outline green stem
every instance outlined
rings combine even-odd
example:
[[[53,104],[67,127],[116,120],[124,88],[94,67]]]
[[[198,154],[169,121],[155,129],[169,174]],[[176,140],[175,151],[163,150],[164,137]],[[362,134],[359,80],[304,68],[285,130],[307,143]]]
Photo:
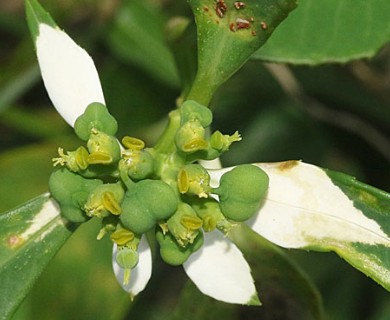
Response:
[[[198,74],[195,79],[189,92],[186,98],[186,100],[193,100],[205,106],[209,106],[209,105],[216,90],[216,86],[212,85],[212,81],[205,81],[208,77],[203,76],[205,75],[199,76],[199,74]]]
[[[175,136],[177,131],[180,127],[181,123],[180,122],[180,111],[178,110],[174,110],[169,113],[169,121],[162,135],[157,142],[153,149],[158,153],[163,153],[167,154],[176,151],[175,140]]]

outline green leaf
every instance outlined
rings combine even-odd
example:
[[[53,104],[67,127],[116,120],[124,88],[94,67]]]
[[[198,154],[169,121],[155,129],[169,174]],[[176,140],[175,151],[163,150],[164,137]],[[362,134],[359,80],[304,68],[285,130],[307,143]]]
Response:
[[[58,205],[55,202],[47,193],[34,199],[27,203],[0,216],[0,311],[1,317],[5,319],[13,313],[32,287],[34,283],[49,262],[72,233],[74,229],[73,225],[66,224],[59,213]]]
[[[64,245],[42,274],[21,306],[15,314],[15,320],[20,318],[16,316],[28,308],[28,319],[48,320],[53,319],[61,320],[72,319],[81,319],[85,320],[102,319],[112,320],[125,318],[131,303],[127,293],[120,286],[112,270],[112,243],[108,237],[97,242],[96,237],[101,227],[101,221],[93,219],[87,223],[82,224]],[[74,314],[77,309],[77,315]]]
[[[390,0],[372,0],[368,1],[362,0],[318,0],[314,1],[308,0],[299,0],[298,8],[294,11],[266,44],[254,56],[263,60],[310,65],[333,62],[347,62],[354,59],[373,57],[390,39],[390,21],[389,17],[390,7]]]
[[[354,178],[345,174],[329,170],[326,170],[327,175],[331,178],[332,182],[342,190],[353,203],[354,207],[359,210],[369,219],[376,222],[380,226],[380,230],[384,232],[378,235],[382,238],[380,243],[373,243],[357,241],[351,243],[345,249],[338,246],[331,246],[335,251],[355,267],[363,272],[375,280],[390,292],[390,194],[381,190],[358,181]]]
[[[334,251],[352,265],[382,285],[385,289],[390,290],[390,194],[357,181],[352,177],[296,161],[290,161],[281,163],[257,164],[269,175],[270,183],[268,193],[257,218],[252,227],[259,234],[278,245],[288,248],[295,248],[308,249],[319,251]]]
[[[245,5],[237,9],[234,1],[194,0],[190,0],[189,2],[195,16],[198,36],[198,72],[187,100],[195,100],[204,105],[208,105],[216,89],[241,67],[254,52],[265,43],[274,30],[296,6],[296,0],[265,0],[261,1],[251,0],[245,1]]]
[[[174,87],[178,86],[178,75],[172,54],[164,41],[163,29],[163,18],[143,1],[123,1],[113,22],[112,26],[109,30],[107,36],[107,40],[110,47],[124,62],[129,62],[142,68],[148,72],[151,76]]]
[[[53,27],[58,27],[54,21],[51,17],[49,13],[44,10],[37,0],[25,0],[25,5],[27,20],[32,37],[34,43],[39,34],[39,24],[43,23]]]

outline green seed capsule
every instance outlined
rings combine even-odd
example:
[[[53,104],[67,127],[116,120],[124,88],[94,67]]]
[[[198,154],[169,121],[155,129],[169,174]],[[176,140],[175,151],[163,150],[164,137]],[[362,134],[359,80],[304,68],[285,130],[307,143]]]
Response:
[[[137,265],[139,256],[137,252],[135,250],[125,247],[118,247],[118,251],[116,255],[116,260],[119,266],[125,269],[132,269]]]
[[[131,270],[138,264],[139,256],[137,252],[134,249],[125,247],[118,247],[118,251],[116,255],[116,260],[118,264],[121,268],[125,269],[124,274],[123,284],[125,284],[125,285],[129,283],[131,274]]]
[[[201,124],[204,128],[208,127],[212,122],[212,113],[210,109],[192,100],[187,100],[189,101],[186,101],[182,104],[180,109],[181,113],[181,123],[183,124],[189,121],[191,121],[195,119],[199,120]]]
[[[145,179],[153,173],[154,165],[154,160],[151,154],[146,150],[138,151],[140,150],[126,150],[123,154],[123,158],[120,164],[121,169],[125,169],[128,175],[131,179],[138,180]]]
[[[84,206],[88,199],[89,195],[96,187],[100,186],[103,182],[97,179],[86,179],[76,174],[71,172],[66,168],[62,168],[52,173],[49,180],[49,189],[53,197],[60,205],[62,215],[71,222],[80,223],[85,221],[89,218],[83,210]]]
[[[110,115],[105,105],[95,102],[88,105],[88,106],[83,114],[79,117],[77,119],[74,126],[76,135],[84,141],[88,140],[93,129],[95,129],[106,134],[110,136],[114,136],[116,134],[118,126],[116,121],[114,117]]]
[[[126,228],[138,234],[142,234],[148,231],[154,227],[158,221],[168,218],[173,215],[176,210],[178,204],[178,200],[172,188],[162,181],[158,180],[142,180],[132,185],[131,190],[128,190],[122,203],[122,212],[120,216],[120,220]]]
[[[236,221],[244,221],[248,219],[256,213],[260,206],[260,202],[268,188],[269,183],[269,179],[266,173],[258,167],[253,165],[241,165],[236,167],[222,176],[220,182],[220,186],[213,191],[219,196],[221,210],[225,217]]]
[[[203,233],[200,232],[194,240],[192,244],[189,244],[185,247],[180,246],[176,241],[174,237],[169,233],[164,234],[160,229],[156,233],[156,239],[160,246],[160,254],[162,259],[167,263],[174,266],[182,265],[189,257],[192,253],[200,249],[203,244]]]

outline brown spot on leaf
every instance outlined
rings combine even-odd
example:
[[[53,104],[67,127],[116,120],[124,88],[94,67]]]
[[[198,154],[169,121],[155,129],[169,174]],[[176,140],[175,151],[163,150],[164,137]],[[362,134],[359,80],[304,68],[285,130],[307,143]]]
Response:
[[[278,167],[278,169],[282,171],[286,170],[290,170],[291,169],[300,163],[298,162],[300,161],[295,160],[291,160],[289,161],[281,162]]]
[[[17,235],[12,235],[7,239],[7,243],[9,247],[14,248],[18,247],[23,243],[23,239],[21,238]]]

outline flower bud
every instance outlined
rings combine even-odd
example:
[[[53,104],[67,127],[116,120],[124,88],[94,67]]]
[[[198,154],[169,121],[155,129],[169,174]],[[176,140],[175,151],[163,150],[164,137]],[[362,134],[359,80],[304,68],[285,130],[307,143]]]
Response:
[[[71,172],[66,168],[62,168],[52,173],[49,180],[49,189],[54,199],[59,203],[61,210],[61,214],[70,221],[77,223],[85,222],[89,218],[83,210],[84,206],[88,199],[89,195],[96,187],[100,186],[103,182],[97,179],[86,179],[76,174]]]
[[[204,233],[200,232],[191,244],[189,244],[185,247],[180,246],[176,241],[174,237],[169,233],[164,234],[160,229],[156,233],[156,239],[159,244],[160,248],[160,254],[162,259],[167,263],[174,266],[182,265],[189,257],[192,253],[198,250],[203,244],[203,234]]]
[[[236,221],[244,221],[248,219],[256,213],[260,206],[260,201],[268,189],[269,179],[266,173],[258,167],[253,165],[240,165],[230,171],[225,173],[221,178],[219,187],[214,190],[214,193],[218,195],[221,210],[226,218]]]
[[[107,109],[102,103],[94,102],[87,106],[87,107],[83,114],[79,117],[77,119],[74,126],[76,135],[84,141],[88,140],[93,129],[95,129],[106,134],[110,136],[114,136],[116,134],[118,126],[116,121],[114,117],[110,115]]]

